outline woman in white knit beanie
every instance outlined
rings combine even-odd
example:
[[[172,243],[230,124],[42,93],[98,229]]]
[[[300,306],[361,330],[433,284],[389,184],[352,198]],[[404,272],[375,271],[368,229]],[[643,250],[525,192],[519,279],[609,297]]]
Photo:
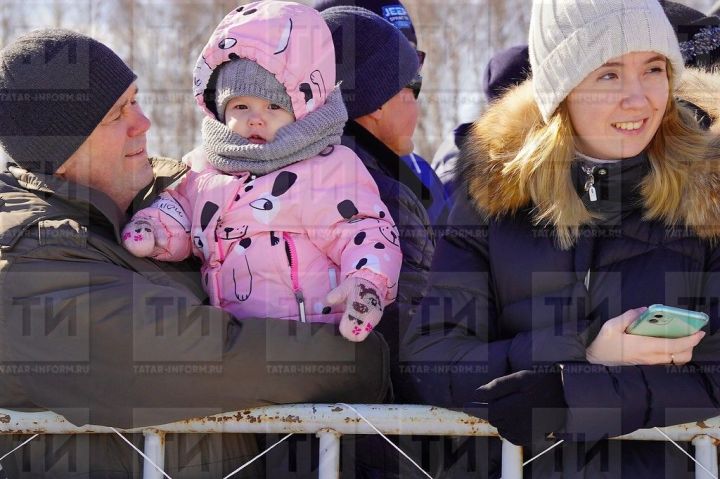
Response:
[[[562,438],[566,442],[528,466],[533,477],[687,477],[687,457],[663,443],[604,440],[637,430],[695,421],[720,415],[720,339],[713,334],[720,326],[717,304],[720,292],[720,209],[720,150],[700,128],[691,111],[677,103],[672,90],[684,67],[676,37],[657,0],[533,0],[529,42],[532,78],[494,103],[475,124],[459,158],[467,195],[457,195],[447,235],[437,243],[429,291],[408,333],[407,348],[411,360],[461,366],[444,375],[416,374],[419,401],[458,408],[488,419],[506,440],[529,447],[527,458],[546,449]],[[679,321],[680,337],[652,337],[626,333],[626,329],[653,303],[707,312],[711,322],[700,332]],[[659,336],[668,335],[663,319],[655,318]]]

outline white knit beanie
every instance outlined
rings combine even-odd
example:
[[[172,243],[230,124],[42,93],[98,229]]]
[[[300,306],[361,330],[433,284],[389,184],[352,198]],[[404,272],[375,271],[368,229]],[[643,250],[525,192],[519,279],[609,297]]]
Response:
[[[559,105],[567,96],[585,77],[611,59],[631,52],[650,51],[662,54],[670,61],[676,78],[683,73],[684,65],[674,30],[657,0],[533,0],[529,37],[529,53],[533,79],[534,97],[546,123]]]

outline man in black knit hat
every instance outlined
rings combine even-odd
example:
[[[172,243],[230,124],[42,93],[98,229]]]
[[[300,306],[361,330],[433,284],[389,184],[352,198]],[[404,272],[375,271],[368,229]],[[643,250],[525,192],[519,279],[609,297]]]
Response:
[[[362,343],[350,343],[336,333],[337,326],[254,319],[240,323],[220,309],[207,306],[195,264],[159,263],[132,255],[119,245],[119,232],[133,211],[148,204],[157,193],[184,175],[185,167],[172,159],[148,158],[145,135],[151,123],[138,105],[136,75],[110,48],[91,38],[68,30],[44,29],[22,36],[0,51],[0,145],[8,157],[0,176],[0,377],[0,407],[49,409],[60,413],[75,425],[94,424],[125,428],[145,426],[274,403],[354,401],[376,403],[387,395],[387,345],[374,333]],[[134,477],[141,469],[139,457],[117,437],[90,435],[70,439],[41,435],[1,464],[10,477],[113,477]],[[233,439],[205,438],[210,444],[185,444],[185,439],[168,442],[167,472],[189,472],[186,461],[210,477],[220,477],[237,468],[255,449],[235,435]],[[341,374],[276,374],[269,365],[297,366],[307,362],[315,364],[343,363],[348,371]],[[0,455],[25,438],[1,436]],[[69,444],[76,445],[72,460],[62,461]],[[199,460],[191,456],[192,446],[204,451]]]
[[[331,30],[335,51],[337,76],[350,119],[346,125],[342,142],[359,156],[378,185],[382,200],[388,207],[397,227],[403,258],[397,301],[384,310],[383,319],[377,328],[385,337],[391,347],[391,371],[395,394],[406,399],[399,359],[399,342],[414,305],[422,298],[434,248],[434,239],[427,213],[416,192],[424,188],[419,178],[398,158],[413,151],[412,137],[416,124],[418,112],[412,84],[418,72],[419,64],[415,49],[397,28],[369,10],[354,6],[336,6],[320,12]]]
[[[390,348],[390,368],[395,400],[412,404],[414,388],[406,371],[400,344],[407,325],[425,290],[435,243],[435,236],[429,216],[435,196],[413,168],[399,157],[413,153],[414,146],[412,138],[419,114],[417,99],[421,82],[418,51],[408,38],[414,38],[414,32],[405,11],[394,2],[360,0],[351,5],[346,0],[315,1],[332,34],[338,79],[349,117],[341,142],[358,155],[378,185],[381,197],[396,225],[403,257],[396,301],[384,310],[382,320],[376,329],[385,337]],[[371,438],[365,441],[359,439],[356,446],[358,463],[373,471],[359,477],[421,477],[414,467],[402,459],[382,441]],[[367,6],[382,13],[382,7],[389,7],[384,18],[362,6]],[[410,439],[416,447],[419,443]]]
[[[403,173],[398,179],[410,189],[418,198],[428,213],[430,224],[439,232],[446,223],[449,211],[447,196],[440,180],[426,160],[412,151],[399,154],[399,161],[403,163],[396,168]],[[345,6],[354,6],[369,10],[395,26],[415,49],[421,71],[425,57],[425,52],[418,49],[418,40],[412,20],[407,10],[399,0],[316,0],[313,7],[322,12],[332,7]],[[374,69],[375,65],[371,64],[358,67],[362,71],[356,74],[355,80],[359,83],[359,95],[364,96],[373,85],[363,81],[363,72]],[[367,53],[367,47],[360,42],[355,46],[358,50],[356,58],[363,59]],[[413,102],[406,102],[405,107],[409,113],[418,111],[417,105]],[[422,78],[419,71],[418,76],[413,79],[414,88],[419,92]],[[391,167],[395,160],[393,155],[387,155],[383,162]],[[393,138],[386,142],[392,146]],[[351,121],[357,118],[350,114]],[[378,57],[383,57],[382,53],[378,51]],[[394,136],[399,133],[395,130]]]

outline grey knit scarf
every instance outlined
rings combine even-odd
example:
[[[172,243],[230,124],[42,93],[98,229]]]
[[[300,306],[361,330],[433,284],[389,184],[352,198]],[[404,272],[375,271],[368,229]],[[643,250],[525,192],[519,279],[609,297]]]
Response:
[[[246,171],[258,175],[264,175],[297,162],[317,155],[330,145],[339,144],[345,123],[348,118],[347,111],[342,99],[340,90],[337,86],[328,97],[326,103],[303,118],[279,129],[273,141],[262,145],[253,144],[230,129],[222,123],[210,117],[205,117],[202,126],[203,143],[209,162],[220,171],[232,174]]]

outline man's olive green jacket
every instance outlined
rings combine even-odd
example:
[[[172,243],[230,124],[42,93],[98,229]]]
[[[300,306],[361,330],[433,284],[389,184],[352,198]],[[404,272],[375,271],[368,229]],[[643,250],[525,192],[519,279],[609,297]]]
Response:
[[[162,263],[132,255],[121,247],[117,238],[130,212],[148,204],[156,193],[182,176],[185,167],[171,160],[154,159],[155,182],[138,196],[128,212],[121,211],[105,194],[50,176],[36,175],[11,165],[0,176],[0,289],[2,309],[0,313],[0,408],[44,408],[59,412],[75,424],[97,424],[131,428],[275,403],[342,402],[374,403],[383,401],[389,388],[387,347],[381,336],[374,334],[361,343],[350,343],[338,334],[336,326],[261,319],[238,321],[225,312],[205,304],[195,264]]]

